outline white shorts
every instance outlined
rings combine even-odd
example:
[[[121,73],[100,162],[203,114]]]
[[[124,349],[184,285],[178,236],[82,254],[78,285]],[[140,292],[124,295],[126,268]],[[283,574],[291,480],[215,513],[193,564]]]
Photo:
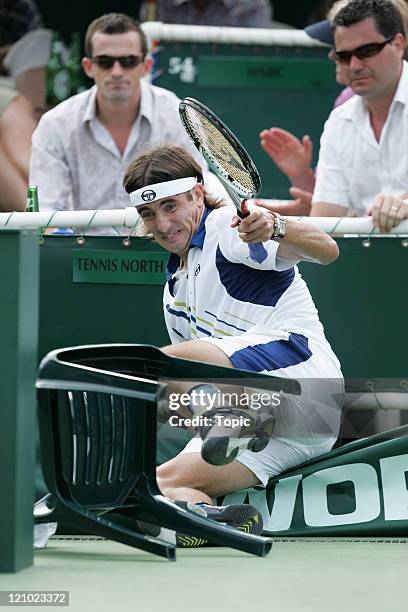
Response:
[[[272,438],[265,449],[257,453],[250,451],[243,451],[236,459],[254,473],[265,488],[270,478],[305,462],[315,458],[331,450],[335,442],[335,438],[328,439],[322,444],[313,446],[309,445],[293,445],[290,440],[284,440],[277,438]],[[195,453],[200,453],[201,449],[202,441],[198,436],[188,442],[180,454]]]
[[[267,334],[245,333],[239,336],[220,338],[199,338],[218,347],[229,357],[236,368],[286,378],[299,380],[302,390],[300,395],[280,393],[280,403],[269,409],[275,418],[273,436],[264,450],[257,453],[245,451],[238,455],[237,460],[253,472],[265,487],[270,478],[298,465],[315,458],[331,450],[337,438],[340,424],[340,418],[343,401],[344,387],[339,362],[325,339],[314,340],[299,334],[272,331]],[[181,453],[200,452],[202,442],[198,435],[188,443]],[[243,387],[251,386],[250,379],[242,379]],[[258,391],[262,391],[261,384],[257,379],[256,386]]]

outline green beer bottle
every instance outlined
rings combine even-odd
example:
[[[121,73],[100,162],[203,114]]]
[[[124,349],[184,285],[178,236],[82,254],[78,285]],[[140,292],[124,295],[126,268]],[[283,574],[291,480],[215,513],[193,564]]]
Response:
[[[70,77],[68,69],[63,60],[62,47],[62,43],[59,39],[58,33],[54,31],[51,47],[49,60],[47,68],[46,99],[46,103],[49,108],[56,105],[69,96],[71,92]]]
[[[27,197],[26,212],[38,212],[39,210],[38,193],[38,187],[34,185],[29,185],[28,188]]]
[[[85,79],[81,64],[81,49],[80,36],[79,32],[74,32],[72,36],[67,66],[69,71],[71,91],[69,95],[74,95],[86,89]]]

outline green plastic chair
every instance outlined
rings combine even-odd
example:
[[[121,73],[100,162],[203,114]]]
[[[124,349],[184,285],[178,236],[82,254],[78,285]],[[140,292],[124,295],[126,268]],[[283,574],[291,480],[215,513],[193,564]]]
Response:
[[[220,546],[227,546],[260,556],[267,555],[273,543],[265,538],[244,533],[202,517],[178,506],[160,493],[156,480],[157,404],[164,392],[166,384],[157,380],[162,377],[172,377],[188,370],[189,377],[205,377],[211,373],[235,379],[240,377],[240,371],[214,367],[169,357],[153,346],[115,344],[84,346],[54,350],[41,361],[37,383],[42,466],[46,483],[51,495],[35,504],[35,522],[60,521],[80,530],[114,540],[171,559],[175,559],[175,547],[142,533],[137,529],[136,520],[145,521],[206,540]],[[287,389],[297,390],[296,381],[288,381]],[[264,381],[266,377],[254,375]]]

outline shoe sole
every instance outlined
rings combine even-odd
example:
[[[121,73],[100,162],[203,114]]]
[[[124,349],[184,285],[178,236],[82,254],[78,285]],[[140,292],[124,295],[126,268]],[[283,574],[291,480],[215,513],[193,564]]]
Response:
[[[245,504],[235,504],[230,506],[226,506],[224,511],[216,517],[211,515],[210,509],[208,509],[209,514],[208,518],[217,522],[221,522],[242,532],[255,535],[261,535],[263,528],[263,522],[261,512],[255,512],[252,506]],[[176,540],[177,546],[184,547],[196,547],[212,544],[205,539],[181,534],[176,534]]]
[[[211,512],[208,508],[208,518],[213,521],[223,523],[244,533],[256,535],[261,535],[263,528],[263,522],[261,512],[254,511],[254,507],[246,504],[235,504],[230,506],[225,506],[225,510],[217,515],[211,516]],[[174,543],[174,534],[176,545],[181,548],[192,548],[212,545],[207,539],[185,534],[170,532],[173,534],[172,543]],[[138,520],[137,525],[142,532],[153,537],[163,538],[164,532],[169,532],[170,530],[164,530],[158,526]]]

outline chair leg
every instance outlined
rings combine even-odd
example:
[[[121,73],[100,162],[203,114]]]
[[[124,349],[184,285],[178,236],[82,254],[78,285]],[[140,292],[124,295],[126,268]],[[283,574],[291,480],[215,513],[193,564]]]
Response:
[[[46,523],[51,521],[54,522],[58,522],[57,513],[58,515],[57,507],[58,503],[56,499],[52,494],[48,493],[43,497],[39,500],[35,502],[33,510],[34,518],[36,524]]]
[[[91,533],[97,535],[161,556],[170,560],[176,560],[176,550],[174,546],[138,532],[110,520],[107,515],[98,515],[84,508],[65,503],[58,506],[58,511],[59,519],[74,527],[78,527],[82,530],[87,530]]]
[[[259,556],[266,556],[272,548],[272,540],[267,538],[241,532],[236,529],[226,526],[188,511],[161,495],[152,495],[139,489],[136,493],[139,500],[139,508],[121,509],[120,513],[125,516],[148,521],[172,530],[205,539],[219,546],[226,546]]]

